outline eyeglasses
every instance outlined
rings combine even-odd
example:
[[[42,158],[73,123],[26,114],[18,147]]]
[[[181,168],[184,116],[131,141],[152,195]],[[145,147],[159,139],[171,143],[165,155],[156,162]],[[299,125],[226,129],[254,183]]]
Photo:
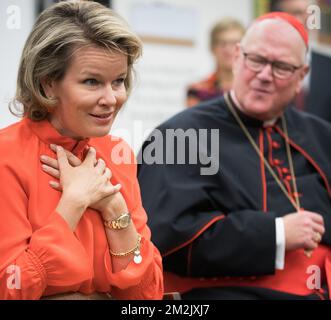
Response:
[[[278,61],[271,61],[259,55],[244,52],[242,48],[242,52],[244,56],[246,66],[252,71],[256,72],[260,72],[264,69],[266,65],[270,64],[271,66],[273,76],[279,79],[288,79],[293,75],[295,71],[303,67],[301,66],[295,66],[284,62]]]

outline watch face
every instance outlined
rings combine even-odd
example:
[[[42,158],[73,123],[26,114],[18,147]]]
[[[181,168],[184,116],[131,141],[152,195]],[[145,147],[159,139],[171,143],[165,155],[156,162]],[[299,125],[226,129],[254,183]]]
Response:
[[[130,215],[126,215],[122,217],[119,222],[120,227],[123,228],[127,227],[130,221]]]

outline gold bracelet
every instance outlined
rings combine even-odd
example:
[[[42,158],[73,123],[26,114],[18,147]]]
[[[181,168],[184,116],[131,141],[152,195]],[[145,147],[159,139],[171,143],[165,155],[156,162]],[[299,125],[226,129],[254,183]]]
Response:
[[[133,253],[134,255],[134,259],[133,259],[136,264],[140,264],[142,260],[142,257],[140,253],[141,239],[142,238],[140,234],[138,234],[137,242],[133,248],[125,252],[121,252],[117,253],[113,252],[110,248],[109,251],[112,256],[119,257],[124,257],[129,255]]]

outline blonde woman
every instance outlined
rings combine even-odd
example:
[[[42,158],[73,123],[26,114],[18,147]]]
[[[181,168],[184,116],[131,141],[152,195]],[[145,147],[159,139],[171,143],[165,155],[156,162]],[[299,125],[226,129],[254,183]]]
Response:
[[[186,97],[186,104],[188,108],[196,105],[201,102],[206,101],[221,96],[224,92],[229,91],[232,87],[233,78],[232,67],[235,55],[235,47],[237,43],[239,43],[244,34],[245,30],[242,24],[236,19],[228,17],[221,20],[214,25],[210,33],[210,49],[214,58],[215,68],[214,72],[206,78],[201,81],[192,84],[187,88]]]
[[[146,224],[147,218],[141,202],[134,157],[129,147],[121,140],[107,135],[117,114],[127,99],[132,83],[133,64],[141,53],[141,42],[130,30],[124,20],[111,10],[97,3],[81,1],[59,3],[45,10],[37,20],[23,50],[18,76],[16,101],[23,105],[23,120],[0,131],[1,168],[0,223],[0,299],[36,299],[59,296],[65,299],[132,299],[160,299],[163,294],[162,267],[160,254],[150,240],[150,230]]]

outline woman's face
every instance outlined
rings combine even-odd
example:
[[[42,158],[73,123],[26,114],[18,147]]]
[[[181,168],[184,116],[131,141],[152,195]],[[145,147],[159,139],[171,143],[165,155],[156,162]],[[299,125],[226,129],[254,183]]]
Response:
[[[232,66],[234,61],[236,44],[239,43],[243,35],[242,31],[234,28],[221,32],[217,36],[216,41],[213,47],[212,51],[215,57],[218,68],[225,70],[232,70]]]
[[[127,56],[118,52],[111,53],[101,48],[95,47],[84,47],[77,50],[72,57],[71,62],[65,74],[63,79],[44,84],[44,89],[46,94],[58,100],[58,104],[50,114],[50,122],[61,134],[78,140],[90,137],[100,137],[108,134],[115,118],[118,112],[126,100],[127,96],[124,80],[126,79],[128,70],[127,63]]]

